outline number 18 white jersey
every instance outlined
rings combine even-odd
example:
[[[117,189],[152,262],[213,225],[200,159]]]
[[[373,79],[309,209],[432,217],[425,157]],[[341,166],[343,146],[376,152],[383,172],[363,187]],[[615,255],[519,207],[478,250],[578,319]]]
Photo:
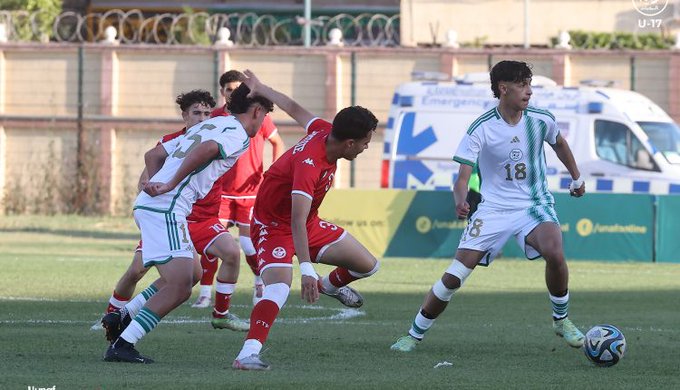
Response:
[[[460,143],[453,159],[459,163],[474,166],[477,162],[481,184],[480,189],[484,207],[507,210],[527,208],[538,205],[554,204],[554,199],[548,188],[546,177],[546,165],[544,151],[544,141],[554,145],[559,134],[554,117],[550,112],[529,106],[524,112],[520,121],[514,126],[507,124],[502,118],[497,108],[488,111],[473,122]]]
[[[191,173],[172,190],[164,194],[153,197],[142,191],[137,197],[134,208],[166,213],[170,212],[188,215],[195,201],[204,197],[211,189],[215,181],[234,165],[239,156],[245,152],[249,145],[250,139],[241,124],[232,116],[221,116],[206,120],[188,129],[184,135],[162,144],[168,155],[161,169],[149,181],[166,183],[172,179],[186,157],[196,146],[208,141],[215,141],[219,147],[219,156]]]

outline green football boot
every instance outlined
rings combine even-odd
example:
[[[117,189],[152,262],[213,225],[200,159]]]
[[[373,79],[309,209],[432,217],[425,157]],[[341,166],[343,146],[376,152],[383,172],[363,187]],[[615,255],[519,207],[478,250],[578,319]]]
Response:
[[[250,326],[249,322],[239,318],[239,317],[231,313],[227,313],[225,317],[219,318],[214,318],[211,320],[211,324],[214,329],[229,329],[235,331],[240,331],[244,332],[249,331]]]
[[[417,344],[421,341],[409,335],[407,335],[399,338],[390,348],[391,350],[403,352],[410,352],[414,350]]]
[[[567,317],[563,319],[554,321],[553,324],[553,329],[557,335],[563,337],[570,346],[575,348],[579,348],[583,346],[585,338],[583,334]]]

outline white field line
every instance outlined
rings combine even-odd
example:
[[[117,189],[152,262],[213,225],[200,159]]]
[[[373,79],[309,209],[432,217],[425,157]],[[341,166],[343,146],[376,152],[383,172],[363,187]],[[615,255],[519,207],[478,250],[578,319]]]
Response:
[[[281,318],[277,319],[277,323],[289,324],[293,324],[317,322],[323,322],[337,324],[343,324],[350,319],[364,316],[365,312],[357,309],[347,308],[334,308],[312,305],[289,305],[285,307],[307,310],[316,311],[324,310],[334,312],[334,314],[323,316],[305,317]],[[92,321],[35,319],[30,319],[26,320],[0,320],[0,324],[53,324],[76,325],[87,324],[91,325],[91,330],[98,330],[102,328],[97,322],[93,326]],[[100,303],[105,304],[105,301],[92,300],[66,300],[47,298],[23,297],[16,297],[0,296],[0,301],[56,302],[83,303]],[[175,317],[171,317],[163,320],[162,323],[174,325],[197,324],[206,324],[210,322],[208,319],[194,319],[185,316]],[[249,309],[253,307],[249,305],[230,305],[234,308]]]

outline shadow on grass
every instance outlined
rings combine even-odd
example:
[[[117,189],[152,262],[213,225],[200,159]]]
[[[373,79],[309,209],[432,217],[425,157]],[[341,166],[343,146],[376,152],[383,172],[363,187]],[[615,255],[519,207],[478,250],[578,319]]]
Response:
[[[134,233],[114,232],[108,231],[86,230],[56,229],[32,227],[27,227],[23,228],[0,228],[0,233],[30,233],[47,234],[61,236],[83,238],[107,239],[122,240],[139,240],[140,236],[139,233]]]

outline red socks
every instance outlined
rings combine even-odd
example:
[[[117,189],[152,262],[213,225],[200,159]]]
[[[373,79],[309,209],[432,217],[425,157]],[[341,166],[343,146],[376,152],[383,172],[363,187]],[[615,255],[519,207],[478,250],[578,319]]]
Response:
[[[212,260],[214,261],[209,261],[207,257],[204,254],[200,259],[201,266],[203,271],[200,283],[202,285],[208,285],[212,286],[216,272],[217,273],[218,268],[218,264],[217,259]]]
[[[267,299],[262,299],[253,309],[250,319],[250,329],[246,338],[247,339],[255,339],[264,344],[268,336],[268,334],[279,312],[279,306],[274,302]]]

